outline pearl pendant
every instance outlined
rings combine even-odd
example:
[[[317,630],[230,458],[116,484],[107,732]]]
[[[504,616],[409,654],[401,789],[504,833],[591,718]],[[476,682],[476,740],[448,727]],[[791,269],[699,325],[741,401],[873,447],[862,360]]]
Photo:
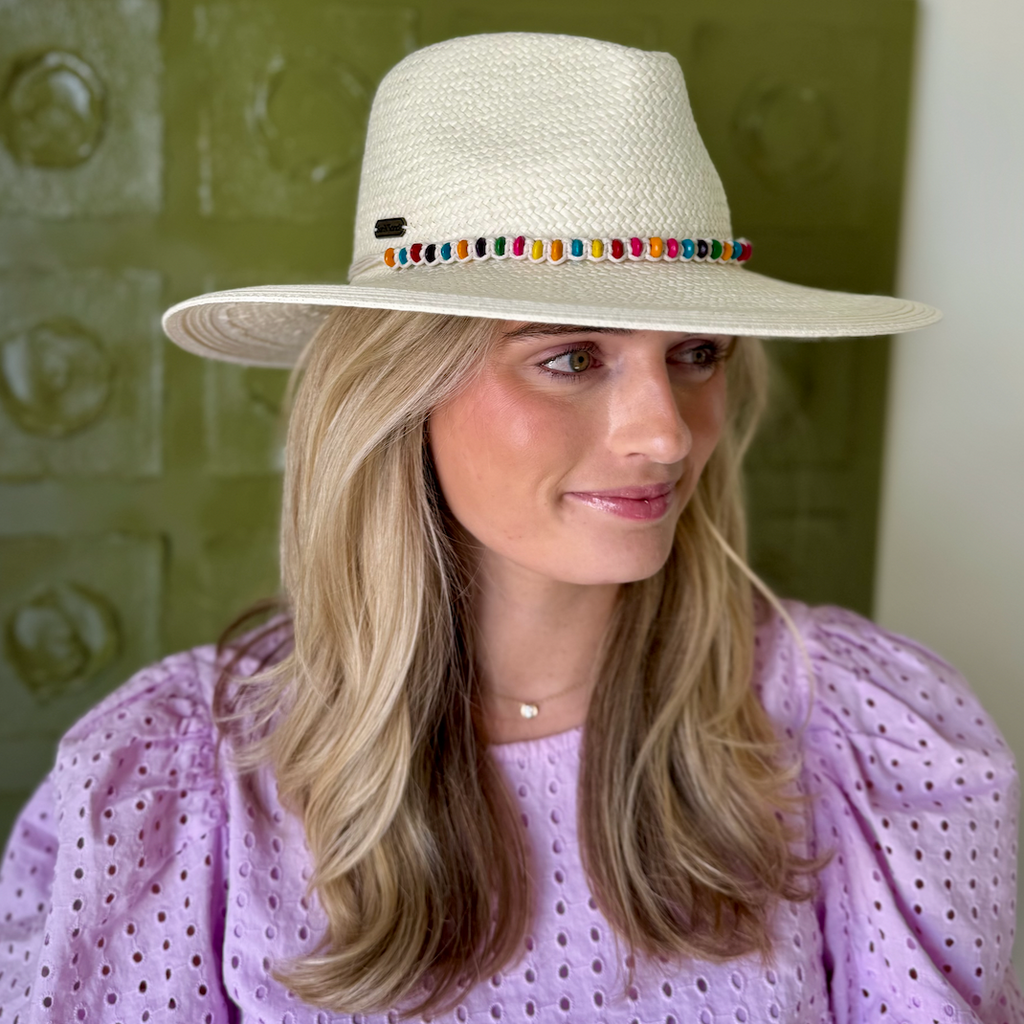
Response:
[[[524,718],[529,719],[536,717],[539,713],[539,708],[536,704],[523,703],[520,707],[520,713]]]

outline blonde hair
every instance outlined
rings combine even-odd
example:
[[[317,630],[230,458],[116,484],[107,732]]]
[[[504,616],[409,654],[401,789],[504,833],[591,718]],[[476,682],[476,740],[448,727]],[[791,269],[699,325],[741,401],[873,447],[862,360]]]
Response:
[[[366,1012],[403,1004],[407,1015],[451,1009],[462,988],[519,960],[533,907],[526,846],[506,783],[488,754],[481,724],[467,573],[435,478],[424,429],[429,412],[471,379],[496,341],[498,322],[446,315],[338,308],[309,345],[292,381],[281,542],[284,605],[294,634],[292,650],[249,679],[223,675],[215,699],[218,720],[241,772],[271,766],[282,802],[301,817],[315,867],[310,883],[329,922],[316,952],[278,969],[277,976],[306,1002],[338,1012]],[[771,959],[770,911],[778,900],[809,899],[807,879],[821,865],[793,853],[796,761],[783,751],[752,688],[755,611],[746,551],[740,465],[765,401],[766,370],[760,341],[740,338],[728,365],[729,414],[723,436],[682,516],[669,562],[653,578],[622,586],[583,735],[578,796],[580,854],[596,904],[630,950],[650,956],[723,960],[754,952]]]

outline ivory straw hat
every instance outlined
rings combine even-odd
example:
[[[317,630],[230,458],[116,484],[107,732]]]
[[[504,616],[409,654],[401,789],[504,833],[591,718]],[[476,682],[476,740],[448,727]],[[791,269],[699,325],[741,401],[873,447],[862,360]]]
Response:
[[[939,320],[941,313],[923,304],[890,297],[828,291],[775,280],[745,268],[751,243],[733,236],[726,195],[693,120],[680,66],[671,54],[644,51],[592,39],[553,34],[507,33],[463,37],[428,46],[403,59],[382,79],[371,108],[359,189],[350,284],[271,285],[208,293],[177,304],[165,312],[162,326],[172,341],[198,354],[250,365],[290,366],[334,306],[360,306],[557,323],[801,338],[888,334],[916,329]]]

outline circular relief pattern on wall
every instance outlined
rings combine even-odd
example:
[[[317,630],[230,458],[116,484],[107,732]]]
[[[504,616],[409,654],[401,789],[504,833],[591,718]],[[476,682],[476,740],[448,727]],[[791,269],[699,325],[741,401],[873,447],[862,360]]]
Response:
[[[17,675],[37,699],[44,702],[60,695],[73,685],[85,682],[116,657],[120,644],[120,630],[115,610],[107,599],[75,583],[62,583],[41,590],[15,608],[5,624],[5,642],[6,654]]]
[[[250,128],[260,143],[270,164],[296,181],[319,184],[337,176],[356,164],[361,157],[364,129],[369,107],[369,91],[356,74],[333,56],[313,52],[305,58],[275,56],[257,81],[248,117]]]
[[[819,87],[789,81],[756,82],[738,104],[733,123],[733,140],[743,159],[757,174],[775,187],[788,190],[796,189],[828,175],[838,162],[841,138],[838,117],[831,99]]]
[[[23,165],[50,168],[72,168],[86,161],[96,149],[102,137],[106,120],[105,91],[99,77],[89,64],[74,54],[59,50],[52,50],[37,56],[16,60],[0,99],[0,134],[13,157]]]
[[[11,419],[26,432],[52,438],[63,438],[88,426],[101,416],[109,400],[113,385],[114,363],[100,340],[75,320],[64,317],[41,322],[0,342],[0,400]]]

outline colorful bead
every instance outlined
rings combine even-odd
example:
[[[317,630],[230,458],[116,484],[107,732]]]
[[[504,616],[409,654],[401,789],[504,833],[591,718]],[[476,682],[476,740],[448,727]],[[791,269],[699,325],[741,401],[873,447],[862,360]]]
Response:
[[[695,259],[721,263],[745,262],[752,257],[752,245],[748,240],[690,239],[633,236],[626,239],[610,239],[607,244],[601,239],[528,239],[523,235],[513,237],[509,253],[507,237],[461,239],[455,242],[435,243],[413,243],[401,249],[390,247],[381,254],[385,264],[392,268],[425,263],[464,261],[472,259],[503,258],[508,254],[520,258],[528,257],[533,262],[549,261],[560,264],[567,258],[600,260],[606,257],[616,262],[626,259]]]

